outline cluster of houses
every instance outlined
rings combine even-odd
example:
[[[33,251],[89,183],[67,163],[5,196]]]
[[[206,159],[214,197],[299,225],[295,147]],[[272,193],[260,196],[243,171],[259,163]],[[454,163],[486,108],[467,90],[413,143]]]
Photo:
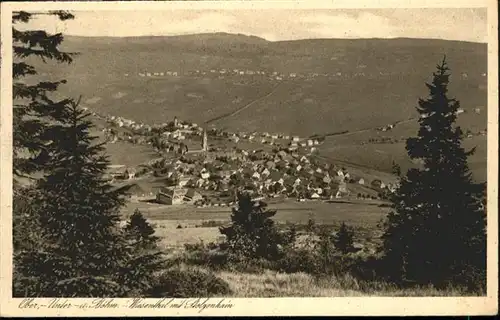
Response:
[[[226,138],[235,143],[237,143],[243,140],[248,142],[252,142],[270,145],[273,146],[282,147],[286,146],[289,151],[294,151],[300,148],[310,148],[311,153],[317,150],[315,148],[323,142],[318,139],[304,138],[297,136],[291,136],[289,135],[264,132],[260,133],[252,132],[254,133],[239,132],[235,133],[214,129],[207,131],[210,136],[222,137]]]
[[[177,71],[167,71],[165,72],[142,72],[138,73],[138,76],[141,77],[158,77],[171,76],[175,77],[179,76],[179,72]],[[127,77],[130,75],[127,73],[124,75]]]
[[[125,141],[137,144],[154,144],[154,147],[163,151],[179,151],[181,154],[187,152],[186,147],[182,142],[194,136],[203,136],[204,130],[195,123],[182,122],[175,118],[172,122],[154,125],[150,125],[136,122],[132,120],[117,116],[109,116],[103,117],[109,125],[110,126],[102,129],[109,143],[114,143],[118,141]],[[120,131],[116,128],[126,129]],[[99,116],[95,112],[94,116]]]
[[[103,118],[114,127],[128,128],[122,138],[130,141],[152,132],[166,143],[178,142],[195,135],[203,135],[201,151],[208,151],[207,136],[221,136],[236,142],[242,139],[277,146],[271,151],[258,150],[250,151],[237,148],[197,153],[180,152],[182,156],[168,159],[162,158],[155,160],[145,174],[151,173],[156,176],[165,178],[171,182],[157,193],[157,202],[174,205],[182,203],[211,203],[210,199],[201,196],[198,191],[213,194],[226,194],[238,190],[251,192],[257,197],[289,197],[304,201],[304,199],[321,200],[350,197],[351,193],[349,185],[355,184],[368,186],[377,190],[393,190],[394,186],[375,180],[368,184],[363,178],[354,176],[346,170],[319,161],[312,153],[304,153],[302,147],[313,149],[322,143],[317,139],[311,139],[281,134],[261,133],[247,133],[243,132],[233,133],[212,129],[207,132],[195,124],[182,122],[176,118],[170,123],[151,126],[120,117],[109,116]],[[111,180],[125,180],[134,179],[137,173],[134,169],[119,165],[109,169]],[[233,198],[229,196],[225,203],[233,202]],[[145,139],[141,142],[151,143],[151,139]],[[106,128],[108,132],[114,128]],[[114,132],[114,137],[119,136]]]
[[[126,165],[109,165],[107,169],[107,171],[104,177],[107,181],[113,182],[121,180],[130,180],[135,178],[137,173],[135,168],[124,166]]]
[[[327,78],[348,77],[383,76],[388,76],[392,74],[380,71],[377,73],[372,73],[368,74],[359,71],[346,73],[346,72],[337,71],[330,73],[306,73],[288,72],[268,71],[260,70],[238,69],[240,68],[230,69],[223,68],[221,69],[199,70],[186,71],[183,74],[190,76],[213,75],[217,75],[218,77],[231,76],[264,76],[270,78],[268,79],[279,81],[287,79],[304,79],[309,80],[320,77]],[[178,71],[159,71],[153,72],[143,71],[136,74],[140,77],[150,78],[153,77],[176,77],[182,74]],[[366,69],[366,65],[361,64],[356,67],[356,69]],[[465,72],[461,74],[463,80],[468,78],[468,74]],[[124,76],[129,77],[130,73],[125,73]],[[486,77],[487,73],[482,73],[481,76]]]
[[[329,78],[341,77],[346,76],[365,76],[365,72],[356,72],[348,74],[344,72],[338,71],[331,73],[305,73],[289,72],[267,71],[259,70],[237,69],[228,69],[222,68],[224,69],[197,70],[191,71],[186,74],[194,76],[207,75],[216,75],[220,77],[228,76],[263,76],[273,80],[279,81],[287,79],[289,80],[294,79],[312,79],[320,77]]]
[[[217,75],[218,77],[231,76],[264,76],[272,80],[280,81],[287,79],[312,79],[320,77],[326,78],[345,77],[355,77],[366,76],[364,72],[353,72],[349,73],[338,71],[331,73],[307,73],[285,72],[257,70],[239,69],[240,68],[230,69],[223,68],[221,69],[199,70],[186,71],[184,74],[188,76],[198,76]],[[176,77],[182,74],[178,71],[166,71],[148,72],[146,71],[137,73],[138,76],[147,78],[156,77]],[[365,65],[360,65],[357,69],[362,69],[366,67]],[[387,73],[379,72],[379,75],[388,75]],[[129,77],[130,73],[125,73],[124,76]]]
[[[281,149],[271,152],[238,150],[212,157],[194,155],[169,162],[165,159],[163,165],[159,166],[160,174],[173,181],[167,192],[164,190],[159,192],[157,200],[168,204],[188,203],[181,194],[186,190],[205,190],[212,194],[231,194],[235,190],[245,190],[259,196],[266,198],[282,196],[295,198],[301,201],[305,199],[321,199],[344,198],[350,196],[349,184],[367,185],[377,190],[386,189],[390,190],[394,189],[392,185],[388,185],[379,180],[374,180],[369,184],[362,178],[353,176],[347,170],[326,164],[320,164],[307,156]],[[230,197],[225,201],[229,202],[234,200]]]
[[[375,130],[380,131],[384,132],[392,130],[395,126],[394,124],[388,124],[388,125],[380,127]]]
[[[455,113],[455,115],[459,116],[458,115],[466,113],[465,109],[461,108],[458,108]],[[426,113],[424,113],[420,115],[420,118],[425,119],[423,118],[428,118],[430,115]],[[475,108],[474,111],[477,114],[481,113],[480,112],[480,108]]]
[[[165,187],[160,189],[156,196],[156,200],[158,203],[171,205],[186,204],[184,203],[194,204],[201,200],[202,200],[202,195],[193,189],[170,187]]]

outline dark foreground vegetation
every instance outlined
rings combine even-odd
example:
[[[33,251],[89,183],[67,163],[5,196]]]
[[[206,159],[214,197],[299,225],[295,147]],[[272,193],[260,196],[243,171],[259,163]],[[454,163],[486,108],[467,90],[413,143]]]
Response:
[[[395,166],[395,172],[400,176],[400,186],[390,198],[393,210],[381,226],[383,233],[382,241],[376,253],[367,254],[354,245],[355,231],[345,224],[334,230],[318,226],[312,221],[307,225],[305,238],[299,242],[296,229],[292,224],[285,229],[279,228],[271,218],[276,212],[268,209],[265,203],[252,201],[248,195],[240,194],[237,208],[233,209],[230,225],[219,227],[226,240],[220,243],[187,245],[181,255],[168,256],[158,248],[154,230],[138,210],[133,214],[125,226],[120,226],[119,210],[126,202],[127,187],[115,188],[102,178],[109,161],[104,154],[104,146],[94,142],[95,138],[88,134],[92,124],[74,99],[51,100],[50,95],[63,82],[44,82],[28,85],[20,79],[37,73],[27,62],[27,58],[36,57],[70,63],[73,55],[60,52],[57,47],[63,39],[60,34],[50,35],[42,31],[19,31],[14,28],[14,99],[14,202],[13,215],[14,251],[13,296],[22,297],[169,297],[238,295],[225,280],[218,276],[228,272],[261,273],[271,270],[283,274],[305,274],[312,277],[311,286],[333,279],[344,279],[344,289],[373,294],[388,288],[415,290],[427,286],[444,290],[452,288],[464,294],[484,294],[486,285],[486,257],[484,185],[472,183],[466,159],[475,150],[465,151],[461,146],[463,134],[454,124],[459,103],[447,97],[448,73],[445,60],[438,66],[431,83],[427,84],[430,92],[429,98],[420,100],[418,110],[422,116],[418,136],[407,140],[407,148],[410,158],[423,160],[423,168],[409,170],[404,176]],[[17,183],[17,178],[29,176],[42,171],[42,176],[27,187]],[[29,21],[34,15],[19,11],[12,17],[15,24]],[[64,20],[74,17],[69,13],[57,11],[48,13]]]

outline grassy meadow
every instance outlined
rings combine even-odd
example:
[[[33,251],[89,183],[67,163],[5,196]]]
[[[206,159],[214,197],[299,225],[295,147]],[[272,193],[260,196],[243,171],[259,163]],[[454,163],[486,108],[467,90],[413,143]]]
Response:
[[[426,39],[310,40],[269,42],[261,38],[227,34],[203,34],[171,37],[92,38],[66,37],[63,48],[80,54],[71,65],[61,69],[52,63],[36,65],[42,76],[67,79],[68,83],[60,87],[59,95],[82,96],[82,105],[105,114],[111,114],[151,124],[170,121],[175,117],[202,125],[232,131],[251,131],[294,134],[304,137],[348,131],[348,134],[327,137],[320,149],[321,155],[337,161],[383,172],[390,172],[392,161],[396,161],[405,169],[412,165],[406,157],[403,139],[416,134],[418,126],[415,120],[418,99],[428,94],[425,82],[429,80],[437,62],[446,54],[451,71],[449,94],[461,102],[461,106],[466,112],[458,117],[458,125],[475,133],[487,127],[486,45],[474,43]],[[210,70],[246,70],[301,74],[343,74],[335,77],[309,77],[276,81],[261,75],[247,76],[221,75]],[[119,143],[108,147],[113,161],[125,164],[135,164],[150,157],[147,150]],[[486,180],[486,136],[476,136],[466,140],[466,147],[478,146],[477,152],[469,161],[477,180]],[[140,77],[138,73],[177,71],[180,76]],[[393,144],[367,143],[369,139],[387,137],[401,141]],[[378,132],[374,128],[403,121],[392,130],[387,132]],[[258,144],[241,145],[255,149]],[[475,108],[481,108],[479,115],[474,112]],[[353,76],[361,71],[364,76]]]
[[[374,283],[373,282],[367,283],[348,275],[341,277],[332,276],[327,278],[317,279],[310,275],[305,273],[294,273],[290,274],[267,270],[265,272],[258,274],[234,272],[221,272],[217,274],[224,280],[227,281],[234,292],[234,297],[258,297],[260,298],[271,297],[361,297],[365,296],[376,297],[399,297],[460,296],[464,294],[459,288],[451,288],[444,290],[439,290],[430,286],[407,289],[402,289],[390,284],[382,282]]]

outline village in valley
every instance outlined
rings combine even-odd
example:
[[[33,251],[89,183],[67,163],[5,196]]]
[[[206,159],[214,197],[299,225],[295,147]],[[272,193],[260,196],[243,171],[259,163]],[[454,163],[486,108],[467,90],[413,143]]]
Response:
[[[136,167],[132,167],[116,164],[110,165],[108,178],[115,183],[130,183],[152,179],[163,178],[164,185],[146,193],[133,194],[133,199],[154,198],[155,203],[169,205],[191,204],[198,207],[234,205],[235,193],[242,190],[251,193],[256,199],[289,198],[299,202],[310,201],[322,201],[338,199],[381,200],[387,192],[392,192],[398,185],[393,181],[370,180],[352,173],[345,167],[329,163],[317,155],[323,140],[280,134],[266,133],[225,132],[214,128],[207,130],[194,123],[189,123],[175,118],[171,122],[153,126],[114,116],[103,117],[93,111],[92,115],[105,120],[106,126],[101,129],[109,143],[123,141],[134,144],[142,144],[150,146],[159,157]]]
[[[163,181],[151,188],[132,188],[132,201],[148,200],[152,203],[167,205],[189,204],[198,207],[225,207],[234,205],[236,193],[243,191],[250,192],[255,199],[279,198],[301,202],[310,201],[385,201],[388,194],[394,192],[398,184],[396,177],[386,176],[382,178],[371,175],[365,176],[365,170],[356,170],[321,156],[321,149],[325,136],[302,137],[280,133],[258,132],[229,132],[207,124],[203,126],[174,117],[170,122],[152,125],[113,115],[104,115],[86,108],[95,120],[108,145],[119,142],[144,146],[151,150],[155,156],[144,163],[129,166],[114,162],[109,168],[107,178],[118,185],[151,181]],[[365,141],[361,141],[359,145],[402,142],[393,137],[375,136]],[[393,123],[382,127],[373,128],[373,132],[385,132],[394,129],[397,123]],[[163,73],[140,73],[144,76],[159,76],[168,75],[177,76],[177,72],[169,72]],[[486,130],[473,133],[469,130],[465,133],[467,138],[486,134]],[[482,110],[476,107],[472,112],[479,114]],[[457,115],[464,113],[464,109],[458,109]],[[408,121],[416,121],[411,117]]]
[[[209,300],[239,298],[385,296],[487,296],[486,241],[491,192],[487,162],[490,152],[487,129],[491,132],[488,66],[488,43],[440,35],[442,23],[435,23],[433,32],[400,32],[401,22],[428,21],[429,10],[336,9],[258,8],[254,5],[240,10],[193,9],[137,11],[127,10],[11,12],[12,70],[12,134],[8,132],[7,146],[12,145],[12,173],[11,232],[12,296],[27,301],[37,297],[94,297],[125,298],[150,309],[172,304],[165,299],[181,298],[183,309],[197,303],[201,311],[209,309]],[[452,19],[462,31],[481,20],[486,30],[486,10],[456,10]],[[359,27],[362,20],[369,25],[390,20],[393,30],[382,24],[367,33]],[[460,27],[458,11],[468,15]],[[452,8],[436,10],[446,18]],[[56,19],[53,29],[44,19]],[[154,297],[159,303],[145,304]]]

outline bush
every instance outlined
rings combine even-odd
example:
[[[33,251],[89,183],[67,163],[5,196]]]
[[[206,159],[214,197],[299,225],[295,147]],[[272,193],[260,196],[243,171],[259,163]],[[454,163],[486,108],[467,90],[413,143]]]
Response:
[[[216,250],[201,249],[201,250],[193,251],[185,256],[185,261],[187,264],[194,265],[203,266],[215,270],[227,269],[230,262],[230,258],[228,253]]]
[[[225,224],[225,222],[223,221],[207,220],[209,221],[202,221],[201,226],[202,228],[219,227]],[[218,200],[220,201],[219,197]]]
[[[293,273],[304,272],[310,274],[318,274],[318,262],[317,257],[312,250],[306,249],[300,248],[302,249],[292,249],[287,251],[282,259],[279,260],[277,264],[277,271],[288,273]]]
[[[228,295],[232,293],[228,283],[211,272],[189,268],[184,270],[180,269],[171,269],[164,272],[157,278],[152,286],[147,293],[147,297],[170,297],[175,298],[198,297],[208,297],[224,295]]]
[[[249,259],[262,259],[275,260],[279,258],[281,254],[281,248],[295,242],[295,231],[285,232],[280,231],[271,218],[276,214],[276,210],[267,210],[267,203],[253,201],[249,194],[238,194],[238,208],[233,208],[231,219],[231,225],[226,227],[224,226],[220,227],[220,233],[226,236],[225,246],[228,251],[237,256],[243,256]]]
[[[343,222],[342,223],[336,235],[333,236],[332,240],[335,247],[338,250],[343,254],[345,254],[356,251],[355,250],[353,244],[354,234],[354,230]]]

